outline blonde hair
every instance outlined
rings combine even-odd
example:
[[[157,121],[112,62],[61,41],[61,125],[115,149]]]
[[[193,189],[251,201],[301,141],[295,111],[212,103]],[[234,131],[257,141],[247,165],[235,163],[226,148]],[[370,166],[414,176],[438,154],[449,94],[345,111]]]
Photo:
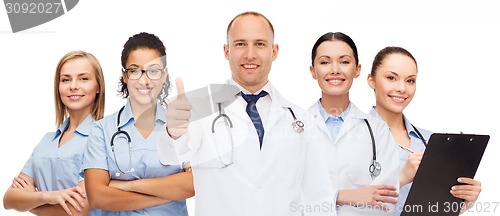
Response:
[[[105,98],[105,86],[103,72],[100,64],[96,57],[90,53],[85,52],[80,50],[76,50],[68,53],[61,58],[57,66],[55,75],[54,80],[54,96],[55,102],[56,122],[57,128],[61,125],[68,116],[68,113],[66,105],[64,105],[60,96],[59,88],[61,69],[64,64],[71,60],[79,58],[86,58],[93,68],[98,86],[98,92],[95,100],[91,110],[92,117],[96,120],[102,119],[104,114]]]

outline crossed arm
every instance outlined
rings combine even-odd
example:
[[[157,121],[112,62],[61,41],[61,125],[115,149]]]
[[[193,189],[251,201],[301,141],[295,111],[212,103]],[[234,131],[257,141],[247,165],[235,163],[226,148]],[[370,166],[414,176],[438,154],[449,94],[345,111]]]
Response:
[[[178,200],[185,199],[194,195],[194,187],[191,172],[185,172],[163,177],[142,179],[126,181],[110,180],[108,171],[100,169],[86,169],[85,174],[86,184],[89,202],[92,207],[110,211],[127,211],[147,208],[167,203],[173,200]]]
[[[13,184],[8,188],[4,197],[4,207],[7,209],[13,209],[22,212],[29,211],[34,214],[42,216],[57,215],[87,215],[90,210],[87,200],[83,181],[74,187],[62,190],[52,191],[37,191],[34,179],[24,173],[21,173],[13,180]]]

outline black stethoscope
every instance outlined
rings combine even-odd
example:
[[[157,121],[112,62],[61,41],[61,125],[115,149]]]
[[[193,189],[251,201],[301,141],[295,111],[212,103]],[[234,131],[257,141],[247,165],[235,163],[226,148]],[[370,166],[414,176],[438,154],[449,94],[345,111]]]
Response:
[[[134,172],[134,168],[132,166],[132,155],[131,138],[129,134],[125,131],[121,130],[120,126],[119,128],[121,114],[125,107],[124,105],[119,111],[118,113],[117,122],[117,131],[112,135],[110,143],[112,150],[114,160],[117,167],[119,171],[115,173],[115,176],[119,177],[118,176]],[[129,161],[127,170],[122,170],[119,165],[116,159],[114,140],[116,136],[120,135],[120,134],[124,135],[127,139],[128,144],[129,156]]]
[[[378,176],[379,174],[380,176],[381,169],[381,165],[376,159],[376,146],[374,137],[373,132],[369,123],[367,119],[364,119],[365,122],[369,130],[372,142],[372,147],[373,153],[372,162],[369,167],[369,171],[372,177],[373,178]],[[424,138],[418,129],[413,125],[412,126],[413,128],[425,146],[427,146],[426,140]]]

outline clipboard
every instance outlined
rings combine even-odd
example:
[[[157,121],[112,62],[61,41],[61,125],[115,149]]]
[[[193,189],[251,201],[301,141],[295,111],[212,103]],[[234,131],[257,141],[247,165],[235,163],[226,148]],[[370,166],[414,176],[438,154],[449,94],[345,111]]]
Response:
[[[451,187],[458,184],[457,177],[468,177],[473,178],[476,172],[481,160],[490,137],[489,135],[464,134],[455,134],[435,133],[431,135],[428,144],[421,161],[405,204],[402,208],[401,216],[427,215],[454,216],[459,215],[461,204],[463,200],[452,196],[450,192]]]

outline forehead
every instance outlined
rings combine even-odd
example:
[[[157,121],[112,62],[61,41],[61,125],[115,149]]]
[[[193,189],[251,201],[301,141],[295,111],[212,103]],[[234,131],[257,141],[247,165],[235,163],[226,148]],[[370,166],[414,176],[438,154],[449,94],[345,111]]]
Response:
[[[139,48],[130,52],[130,53],[127,59],[127,66],[134,64],[140,66],[145,66],[153,64],[162,64],[162,59],[160,53],[156,50],[148,48]]]
[[[82,57],[78,57],[78,58],[71,59],[67,61],[62,65],[60,73],[63,74],[68,74],[77,73],[75,74],[84,73],[93,73],[94,70],[91,64],[87,58]]]
[[[318,45],[316,57],[321,57],[319,56],[326,55],[332,57],[345,56],[347,55],[352,57],[353,55],[353,51],[348,44],[342,41],[338,40],[330,40],[322,42],[319,46]]]
[[[391,71],[397,73],[401,75],[413,75],[417,73],[417,67],[413,59],[406,55],[399,53],[394,53],[387,55],[382,61],[380,69],[384,71]]]
[[[241,40],[260,40],[273,41],[273,33],[269,24],[264,18],[259,16],[253,15],[245,15],[235,19],[230,28],[228,32],[228,38],[230,41]]]

